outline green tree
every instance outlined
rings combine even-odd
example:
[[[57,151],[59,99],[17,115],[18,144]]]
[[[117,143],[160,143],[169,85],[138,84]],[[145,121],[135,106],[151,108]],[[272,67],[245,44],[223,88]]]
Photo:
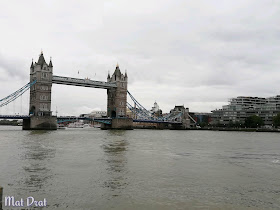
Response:
[[[278,113],[276,117],[273,118],[273,123],[276,127],[279,126],[280,126],[280,113]]]
[[[254,115],[251,116],[247,118],[246,118],[245,122],[245,126],[251,128],[256,128],[260,126],[264,125],[264,123],[261,117]]]

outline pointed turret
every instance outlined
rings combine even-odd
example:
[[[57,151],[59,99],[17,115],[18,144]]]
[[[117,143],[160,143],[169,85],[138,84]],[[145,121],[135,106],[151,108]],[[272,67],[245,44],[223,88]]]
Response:
[[[46,63],[45,58],[44,60],[43,52],[41,52],[40,56],[37,63],[38,65],[42,65]]]
[[[34,67],[33,59],[32,60],[31,67],[29,67],[33,69]]]
[[[116,68],[114,74],[118,76],[122,75],[121,74],[120,67],[119,69],[119,64],[117,62]]]
[[[52,61],[50,57],[50,61],[48,66],[51,67],[53,67]]]
[[[44,58],[43,54],[42,50],[38,60],[37,65],[40,65],[41,67],[42,70],[44,64],[46,64],[47,66],[47,64]]]
[[[127,70],[125,70],[125,78],[127,78]]]
[[[108,74],[107,79],[110,79],[110,72],[108,70]]]

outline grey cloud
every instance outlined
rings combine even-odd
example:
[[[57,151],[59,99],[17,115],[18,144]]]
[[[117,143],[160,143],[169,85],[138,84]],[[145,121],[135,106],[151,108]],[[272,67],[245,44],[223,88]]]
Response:
[[[123,72],[127,69],[129,80],[129,89],[142,104],[150,108],[156,99],[166,113],[176,104],[184,104],[192,110],[201,111],[208,111],[227,102],[228,98],[240,95],[267,96],[276,95],[279,90],[278,80],[279,76],[280,29],[278,21],[280,17],[280,9],[279,2],[275,0],[237,0],[233,1],[207,0],[200,0],[194,1],[188,0],[168,1],[152,0],[134,1],[123,0],[119,1],[85,1],[81,2],[73,1],[61,1],[35,2],[34,9],[21,2],[15,9],[10,2],[5,3],[0,11],[0,19],[1,29],[6,32],[0,41],[5,53],[0,54],[0,68],[7,70],[8,79],[14,77],[28,81],[28,72],[31,58],[37,59],[38,52],[43,48],[46,60],[52,55],[54,66],[54,74],[77,77],[88,77],[99,80],[106,80],[108,69],[112,74],[117,62]],[[53,108],[56,105],[66,113],[74,113],[87,107],[93,108],[100,107],[106,110],[106,93],[84,89],[71,89],[71,98],[66,95],[67,90],[63,87],[54,87],[53,99]],[[12,62],[7,57],[17,58]]]
[[[2,75],[2,77],[9,77],[20,80],[28,78],[29,74],[25,74],[24,70],[24,62],[21,61],[23,60],[16,59],[18,58],[13,59],[5,57],[4,55],[0,53],[0,67],[4,72]]]

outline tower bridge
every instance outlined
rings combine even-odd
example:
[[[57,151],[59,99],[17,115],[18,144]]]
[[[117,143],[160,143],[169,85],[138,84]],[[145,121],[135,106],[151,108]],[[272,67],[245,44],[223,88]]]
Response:
[[[57,120],[68,120],[67,117],[58,117],[52,115],[51,106],[51,102],[52,84],[79,86],[85,87],[107,89],[107,118],[97,119],[91,119],[102,123],[102,129],[132,129],[133,122],[144,122],[155,123],[165,125],[174,125],[178,127],[185,128],[188,126],[188,114],[183,110],[178,113],[171,113],[164,118],[154,116],[137,101],[127,89],[128,81],[127,73],[123,74],[118,65],[116,67],[112,75],[108,74],[107,81],[100,81],[53,75],[53,65],[51,59],[48,65],[42,53],[42,51],[37,62],[33,63],[33,59],[30,68],[30,82],[26,85],[8,96],[0,100],[0,108],[9,104],[30,89],[29,115],[0,115],[0,119],[23,119],[23,130],[38,129],[53,130],[57,129]],[[127,107],[137,116],[135,119],[129,118],[127,116]],[[134,107],[127,102],[127,96],[128,94],[134,103]]]

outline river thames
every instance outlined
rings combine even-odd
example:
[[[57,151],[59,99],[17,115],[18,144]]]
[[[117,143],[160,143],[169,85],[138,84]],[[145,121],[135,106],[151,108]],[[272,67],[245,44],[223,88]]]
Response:
[[[145,130],[118,131],[106,130],[106,131],[93,128],[85,129],[71,129],[52,131],[22,131],[20,127],[0,126],[0,185],[4,187],[4,196],[14,196],[19,199],[31,196],[38,200],[46,198],[47,202],[47,209],[158,209],[280,209],[280,133],[197,131]]]

